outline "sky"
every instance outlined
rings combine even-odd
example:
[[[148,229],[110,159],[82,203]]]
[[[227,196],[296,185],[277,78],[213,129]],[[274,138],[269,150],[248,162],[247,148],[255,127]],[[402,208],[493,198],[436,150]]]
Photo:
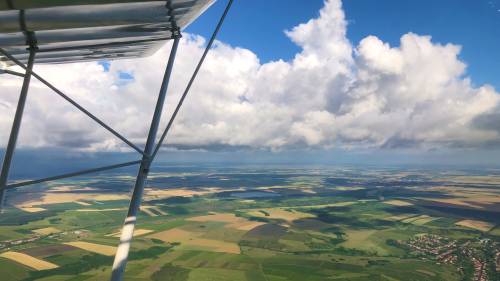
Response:
[[[500,147],[500,51],[500,1],[446,0],[399,1],[393,0],[364,1],[348,0],[308,1],[257,0],[235,2],[214,48],[210,53],[167,139],[168,150],[251,154],[270,152],[285,159],[298,158],[352,158],[359,162],[376,159],[418,158],[423,162],[436,158],[461,159],[475,159],[475,163],[489,163]],[[34,69],[135,143],[143,145],[170,47],[169,43],[152,56],[140,59],[71,64],[59,66],[39,65]],[[20,149],[103,153],[130,151],[126,146],[35,81],[32,85],[19,140]],[[175,66],[162,122],[164,126],[182,92],[226,1],[219,1],[184,31]],[[0,103],[0,127],[1,145],[5,146],[20,87],[20,79],[3,75],[0,79],[3,91]],[[422,158],[416,155],[430,155]]]
[[[488,83],[500,90],[499,68],[500,62],[500,27],[500,0],[422,0],[416,1],[382,0],[378,1],[344,0],[343,6],[348,24],[347,35],[350,41],[356,44],[368,35],[374,35],[393,46],[399,45],[401,35],[410,32],[422,35],[431,35],[434,42],[459,44],[463,47],[459,57],[469,65],[467,71],[477,85]],[[290,61],[300,49],[282,31],[317,16],[323,4],[323,0],[296,1],[282,0],[267,1],[263,0],[254,1],[235,1],[223,33],[218,37],[224,42],[249,49],[256,53],[262,62],[281,59]],[[226,1],[218,1],[201,17],[189,27],[187,31],[208,37],[215,23],[225,7]]]

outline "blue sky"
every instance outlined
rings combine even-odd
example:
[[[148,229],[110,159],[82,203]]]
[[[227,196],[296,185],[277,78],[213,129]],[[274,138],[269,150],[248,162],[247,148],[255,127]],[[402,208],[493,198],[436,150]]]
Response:
[[[475,85],[490,84],[500,90],[500,0],[424,0],[412,1],[390,0],[343,0],[343,6],[349,23],[347,36],[355,46],[359,41],[369,35],[375,35],[392,46],[398,46],[402,34],[412,32],[422,35],[431,35],[434,42],[444,44],[448,43],[459,44],[463,48],[460,57],[468,66],[468,72]],[[250,49],[259,56],[262,62],[279,59],[290,60],[300,49],[282,32],[319,15],[318,12],[323,5],[323,0],[300,1],[296,0],[248,0],[246,1],[235,1],[219,39],[230,44]],[[227,1],[218,1],[207,12],[185,31],[209,36]]]
[[[267,156],[286,161],[340,162],[387,163],[397,161],[417,163],[456,162],[475,164],[500,163],[500,136],[500,0],[423,0],[419,1],[387,0],[344,0],[341,7],[339,0],[286,0],[236,0],[218,39],[227,44],[212,50],[189,94],[167,140],[168,148],[179,149],[179,158],[206,150],[208,159],[219,153],[230,158],[268,161]],[[139,145],[144,145],[147,128],[171,44],[167,44],[150,57],[95,63],[39,66],[40,72],[108,123],[115,129]],[[39,87],[29,99],[19,143],[20,149],[46,149],[64,152],[114,152],[126,150],[123,144],[62,101],[53,98],[49,88]],[[201,38],[186,36],[181,42],[168,94],[163,126],[182,92],[204,47]],[[0,106],[12,109],[0,111],[0,133],[5,141],[20,85],[16,77],[3,77],[0,84],[5,85],[5,100]],[[209,37],[227,2],[220,0],[185,31]],[[472,85],[464,78],[463,61],[468,67],[464,75],[472,78]],[[480,86],[485,84],[493,85],[497,90]]]

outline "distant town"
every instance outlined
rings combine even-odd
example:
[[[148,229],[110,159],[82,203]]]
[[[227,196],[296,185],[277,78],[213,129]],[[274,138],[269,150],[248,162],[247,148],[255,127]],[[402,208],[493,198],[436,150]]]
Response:
[[[497,281],[500,276],[500,242],[494,242],[490,239],[477,238],[468,240],[456,240],[433,234],[422,234],[405,241],[397,240],[395,244],[410,251],[411,254],[425,259],[435,260],[437,264],[441,263],[455,265],[460,274],[466,277],[471,276],[473,281]]]

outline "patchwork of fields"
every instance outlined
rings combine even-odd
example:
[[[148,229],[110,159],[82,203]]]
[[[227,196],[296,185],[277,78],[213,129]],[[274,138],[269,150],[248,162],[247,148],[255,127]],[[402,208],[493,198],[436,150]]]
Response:
[[[386,170],[372,171],[345,169],[288,169],[211,168],[206,170],[196,167],[181,173],[167,170],[155,173],[149,182],[138,219],[126,274],[136,281],[186,281],[229,280],[233,281],[374,280],[473,280],[478,272],[487,280],[500,280],[500,199],[500,174],[479,175],[462,172],[456,174],[433,171],[402,171]],[[128,201],[128,191],[122,188],[133,184],[127,175],[102,175],[79,181],[60,181],[44,187],[26,188],[9,192],[6,212],[0,216],[0,276],[6,280],[76,281],[108,279]]]

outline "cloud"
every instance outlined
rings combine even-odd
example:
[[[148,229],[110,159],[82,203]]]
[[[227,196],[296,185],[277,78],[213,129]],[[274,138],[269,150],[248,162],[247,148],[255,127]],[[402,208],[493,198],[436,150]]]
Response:
[[[285,34],[302,49],[291,61],[274,61],[262,64],[252,51],[218,42],[209,55],[173,127],[168,139],[169,145],[182,149],[262,148],[275,150],[300,147],[339,148],[349,149],[358,147],[369,148],[421,147],[426,148],[453,147],[480,147],[498,142],[500,131],[494,122],[500,114],[500,96],[490,85],[475,87],[466,75],[466,64],[459,59],[460,45],[434,43],[431,37],[410,33],[402,35],[399,46],[391,46],[375,36],[367,36],[356,47],[346,38],[347,24],[340,0],[327,0],[318,17],[288,30]],[[170,48],[168,44],[151,57],[131,60],[112,61],[109,65],[97,62],[62,65],[38,65],[35,70],[134,142],[143,145]],[[57,96],[38,82],[33,81],[19,142],[22,147],[60,147],[94,151],[127,150],[126,146]],[[204,38],[186,33],[181,42],[162,124],[164,126],[183,90],[206,43]],[[2,87],[2,100],[0,104],[0,137],[5,146],[22,79],[1,75],[0,80]]]

